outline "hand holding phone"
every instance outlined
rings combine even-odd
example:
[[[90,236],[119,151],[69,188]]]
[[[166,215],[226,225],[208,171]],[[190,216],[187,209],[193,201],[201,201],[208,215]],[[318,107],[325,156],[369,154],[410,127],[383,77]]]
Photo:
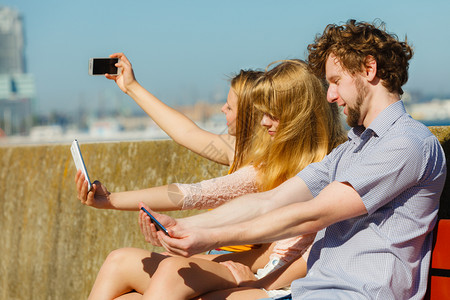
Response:
[[[77,169],[77,170],[81,170],[85,178],[88,183],[88,191],[90,191],[92,187],[89,177],[81,152],[79,145],[77,140],[75,139],[72,143],[71,147],[71,151],[74,162]]]
[[[155,226],[157,230],[161,230],[162,231],[168,236],[170,236],[166,228],[159,222],[151,214],[148,210],[143,207],[141,207],[141,211],[142,210],[150,217],[151,221]]]

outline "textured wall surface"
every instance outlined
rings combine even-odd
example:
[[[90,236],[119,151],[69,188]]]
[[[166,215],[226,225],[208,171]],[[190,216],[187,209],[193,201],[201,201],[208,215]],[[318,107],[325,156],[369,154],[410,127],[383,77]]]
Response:
[[[83,206],[76,198],[74,181],[75,169],[70,152],[70,145],[46,145],[44,146],[0,147],[0,299],[86,299],[100,267],[109,252],[120,247],[139,247],[152,250],[144,241],[139,231],[136,212],[100,210]],[[203,159],[170,141],[132,142],[89,144],[80,144],[91,179],[99,179],[112,191],[133,190],[175,182],[196,182],[206,178],[212,178],[226,173],[227,168]],[[450,127],[431,127],[432,132],[438,136],[446,152],[447,160],[450,161]],[[450,210],[448,205],[450,186],[447,179],[445,190],[441,199],[440,217],[450,218]],[[186,215],[193,212],[171,212],[170,215],[177,216]]]
[[[109,252],[120,247],[138,247],[153,250],[142,238],[137,221],[138,213],[95,209],[81,205],[76,196],[74,180],[75,168],[70,152],[70,145],[45,145],[38,146],[0,147],[0,299],[86,299],[100,267]],[[212,178],[226,173],[227,168],[204,159],[169,140],[156,142],[131,142],[88,144],[80,145],[91,179],[97,179],[106,185],[109,191],[133,190],[176,182],[196,182],[206,178]],[[186,215],[193,212],[169,212],[172,216]]]

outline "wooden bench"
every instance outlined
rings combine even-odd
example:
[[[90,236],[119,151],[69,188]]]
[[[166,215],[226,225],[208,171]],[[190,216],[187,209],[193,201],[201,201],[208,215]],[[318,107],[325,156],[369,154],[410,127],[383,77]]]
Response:
[[[425,299],[435,300],[450,299],[450,219],[441,219],[436,226],[435,231],[435,242],[433,248],[428,288],[428,292]]]
[[[427,295],[423,298],[426,300],[435,300],[450,299],[450,179],[450,172],[447,170],[447,176],[443,192],[440,199],[440,205],[438,217],[439,218],[434,231],[434,240],[432,254],[431,265],[429,275]],[[447,163],[447,168],[449,170],[450,158],[450,138],[445,134],[440,136],[440,140],[445,152]],[[439,132],[442,128],[430,128],[431,131],[439,136]]]

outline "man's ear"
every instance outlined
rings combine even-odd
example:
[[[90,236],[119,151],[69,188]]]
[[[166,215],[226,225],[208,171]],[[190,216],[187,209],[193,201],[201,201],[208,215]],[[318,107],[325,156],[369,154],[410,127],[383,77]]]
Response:
[[[363,71],[366,78],[368,82],[372,82],[375,78],[377,73],[377,63],[374,57],[370,55],[366,57],[365,62],[364,70]]]

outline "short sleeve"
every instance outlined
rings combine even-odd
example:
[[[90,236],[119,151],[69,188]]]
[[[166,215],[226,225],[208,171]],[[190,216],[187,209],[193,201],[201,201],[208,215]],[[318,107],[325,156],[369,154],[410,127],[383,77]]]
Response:
[[[312,195],[315,197],[328,185],[332,182],[334,175],[336,171],[335,164],[338,159],[343,153],[345,149],[345,143],[336,148],[322,160],[322,161],[310,164],[297,174],[305,183],[308,187]]]
[[[410,135],[404,135],[389,139],[386,139],[376,147],[371,148],[370,152],[365,155],[368,159],[353,162],[348,169],[338,175],[335,180],[341,182],[348,182],[358,193],[362,199],[369,215],[395,198],[409,187],[413,186],[419,182],[425,171],[430,151],[430,144],[425,141]]]

